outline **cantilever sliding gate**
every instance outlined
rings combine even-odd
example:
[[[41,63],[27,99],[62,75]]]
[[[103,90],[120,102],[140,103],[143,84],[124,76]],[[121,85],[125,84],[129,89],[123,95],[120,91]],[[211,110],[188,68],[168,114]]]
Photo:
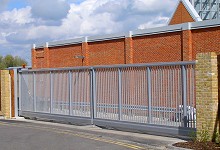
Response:
[[[141,64],[125,65],[103,66],[54,69],[26,70],[21,70],[19,74],[19,95],[20,99],[19,106],[19,116],[42,118],[52,120],[63,121],[78,124],[92,124],[105,127],[127,130],[137,131],[155,134],[162,134],[176,136],[189,136],[190,132],[195,131],[196,125],[196,114],[194,90],[194,72],[195,62],[176,62],[172,63]]]

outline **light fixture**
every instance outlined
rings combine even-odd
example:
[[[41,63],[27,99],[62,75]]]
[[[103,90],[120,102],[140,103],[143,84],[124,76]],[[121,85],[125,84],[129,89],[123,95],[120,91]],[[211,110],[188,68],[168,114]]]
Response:
[[[86,57],[79,55],[77,55],[73,57],[80,59],[84,59]]]

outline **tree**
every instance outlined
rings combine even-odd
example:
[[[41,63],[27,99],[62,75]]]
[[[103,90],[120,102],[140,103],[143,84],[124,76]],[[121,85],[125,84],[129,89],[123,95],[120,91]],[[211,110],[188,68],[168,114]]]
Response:
[[[0,69],[4,69],[5,67],[4,68],[3,58],[4,60],[3,56],[0,55]]]
[[[7,55],[4,57],[0,55],[0,69],[5,69],[9,67],[19,67],[17,66],[27,65],[27,62],[23,59],[17,56],[13,57],[12,55]]]
[[[3,60],[3,62],[6,68],[11,67],[13,67],[14,61],[14,57],[11,55],[6,55]]]

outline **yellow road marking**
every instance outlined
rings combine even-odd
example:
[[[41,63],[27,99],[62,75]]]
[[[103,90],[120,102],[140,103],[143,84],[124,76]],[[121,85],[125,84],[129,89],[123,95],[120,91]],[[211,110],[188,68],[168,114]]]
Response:
[[[75,133],[72,132],[74,131],[68,130],[64,130],[56,128],[45,127],[37,126],[27,125],[23,125],[16,123],[12,123],[14,124],[10,123],[2,122],[0,120],[0,125],[11,126],[20,127],[24,127],[33,129],[37,129],[41,130],[48,131],[61,134],[70,135],[71,135],[87,139],[103,142],[112,144],[121,146],[126,147],[132,149],[141,150],[139,149],[144,149],[146,148],[135,145],[122,142],[118,141],[117,141],[106,139],[95,137],[91,137],[91,133],[90,135],[88,134],[84,134],[79,132]]]

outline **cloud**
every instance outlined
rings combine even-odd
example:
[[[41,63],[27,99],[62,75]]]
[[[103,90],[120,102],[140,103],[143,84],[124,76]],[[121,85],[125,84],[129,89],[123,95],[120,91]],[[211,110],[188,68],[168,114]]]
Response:
[[[168,22],[169,18],[170,17],[156,17],[158,18],[154,18],[154,20],[150,21],[147,22],[139,25],[138,28],[139,29],[145,29],[149,28],[156,27],[164,26],[164,22]]]
[[[0,0],[0,12],[6,9],[7,5],[9,1],[10,0]]]
[[[83,0],[47,0],[42,2],[42,0],[27,0],[29,5],[23,8],[16,9],[16,8],[10,11],[5,11],[0,14],[0,33],[1,55],[10,53],[24,57],[30,60],[31,46],[34,43],[44,43],[49,41],[70,39],[85,36],[101,35],[114,33],[127,32],[131,30],[142,29],[161,26],[165,25],[173,10],[177,0],[166,0],[158,2],[158,0]]]
[[[16,26],[18,25],[22,25],[30,23],[34,21],[35,20],[31,18],[31,14],[30,12],[31,8],[29,7],[24,7],[26,8],[17,9],[15,8],[11,11],[6,11],[0,14],[1,18],[0,16],[0,25],[7,25],[7,27],[11,25],[16,24]]]
[[[32,9],[31,10],[32,15],[35,17],[40,18],[44,20],[60,20],[66,17],[70,8],[69,4],[64,0],[44,0],[46,1],[38,0],[28,0],[29,3]]]

